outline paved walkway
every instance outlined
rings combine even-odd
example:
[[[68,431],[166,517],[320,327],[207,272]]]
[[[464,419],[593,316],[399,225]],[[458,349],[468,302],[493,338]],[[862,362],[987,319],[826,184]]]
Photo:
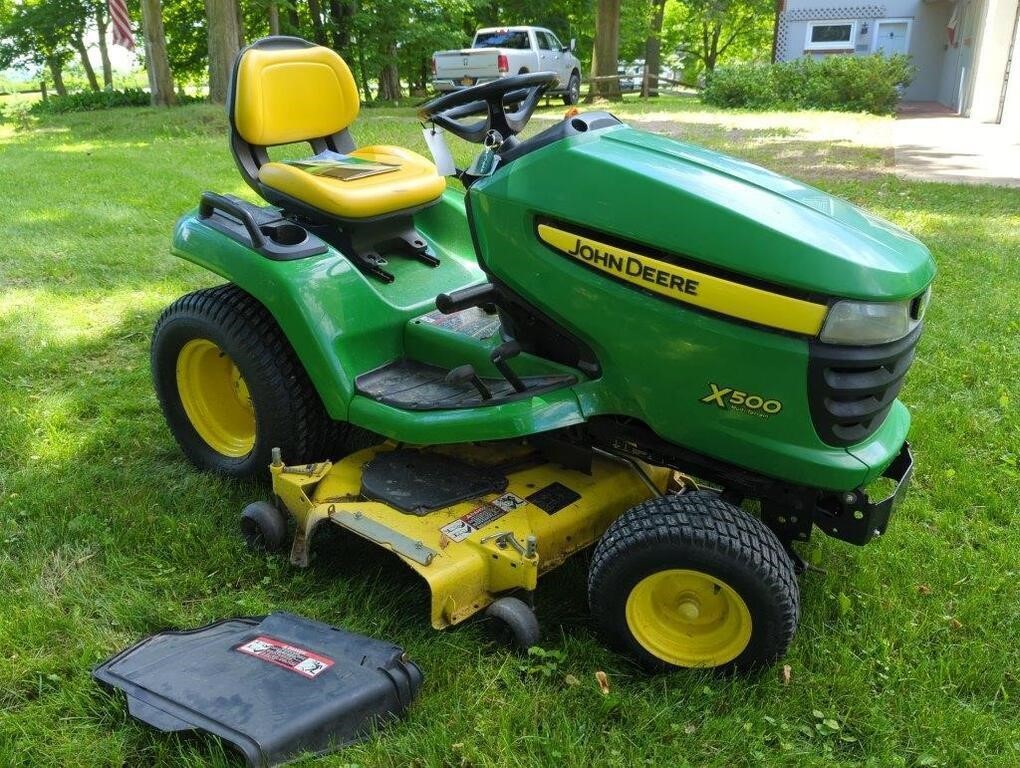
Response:
[[[1007,129],[999,125],[982,123],[957,116],[948,108],[936,103],[921,102],[902,104],[893,128],[896,174],[905,178],[956,183],[980,183],[1020,187],[1020,128]]]

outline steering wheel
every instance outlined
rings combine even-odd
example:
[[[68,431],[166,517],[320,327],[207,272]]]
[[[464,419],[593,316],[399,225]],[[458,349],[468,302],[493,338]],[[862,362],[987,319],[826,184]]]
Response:
[[[547,88],[557,81],[557,75],[552,72],[539,72],[507,77],[455,91],[438,97],[424,104],[418,111],[420,119],[434,123],[464,140],[475,143],[483,143],[490,131],[497,131],[503,141],[523,130]],[[472,123],[459,122],[464,118],[479,114],[485,111],[485,119]],[[507,111],[509,107],[514,107],[513,111]]]

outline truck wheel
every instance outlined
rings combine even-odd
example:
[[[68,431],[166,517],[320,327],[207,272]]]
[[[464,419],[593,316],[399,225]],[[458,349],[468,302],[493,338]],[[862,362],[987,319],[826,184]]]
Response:
[[[169,428],[184,453],[199,468],[233,476],[248,476],[267,471],[272,447],[280,447],[286,462],[303,463],[334,457],[347,435],[349,425],[333,423],[291,347],[271,315],[258,301],[231,283],[185,295],[166,309],[156,324],[151,347],[151,365],[156,394]]]
[[[573,72],[570,77],[566,93],[562,96],[564,105],[571,106],[579,103],[580,97],[580,77],[577,72]]]
[[[658,498],[639,504],[614,521],[595,547],[589,574],[589,603],[597,625],[610,644],[633,655],[649,671],[664,671],[677,668],[715,668],[729,672],[744,672],[770,664],[783,656],[791,641],[798,623],[800,596],[793,565],[776,536],[762,523],[712,493],[700,491]]]

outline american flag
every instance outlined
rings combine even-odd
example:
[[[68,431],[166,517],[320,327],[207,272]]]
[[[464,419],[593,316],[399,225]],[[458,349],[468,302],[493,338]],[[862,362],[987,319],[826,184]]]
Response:
[[[113,44],[122,46],[129,50],[133,50],[135,46],[134,36],[131,27],[131,23],[126,4],[126,0],[108,0],[108,7],[113,28],[112,37]]]

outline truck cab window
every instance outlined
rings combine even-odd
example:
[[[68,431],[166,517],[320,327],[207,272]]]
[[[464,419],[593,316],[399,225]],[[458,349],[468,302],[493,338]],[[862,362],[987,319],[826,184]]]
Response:
[[[472,48],[501,48],[527,50],[531,48],[527,31],[518,31],[504,30],[493,32],[479,33],[476,37]]]

